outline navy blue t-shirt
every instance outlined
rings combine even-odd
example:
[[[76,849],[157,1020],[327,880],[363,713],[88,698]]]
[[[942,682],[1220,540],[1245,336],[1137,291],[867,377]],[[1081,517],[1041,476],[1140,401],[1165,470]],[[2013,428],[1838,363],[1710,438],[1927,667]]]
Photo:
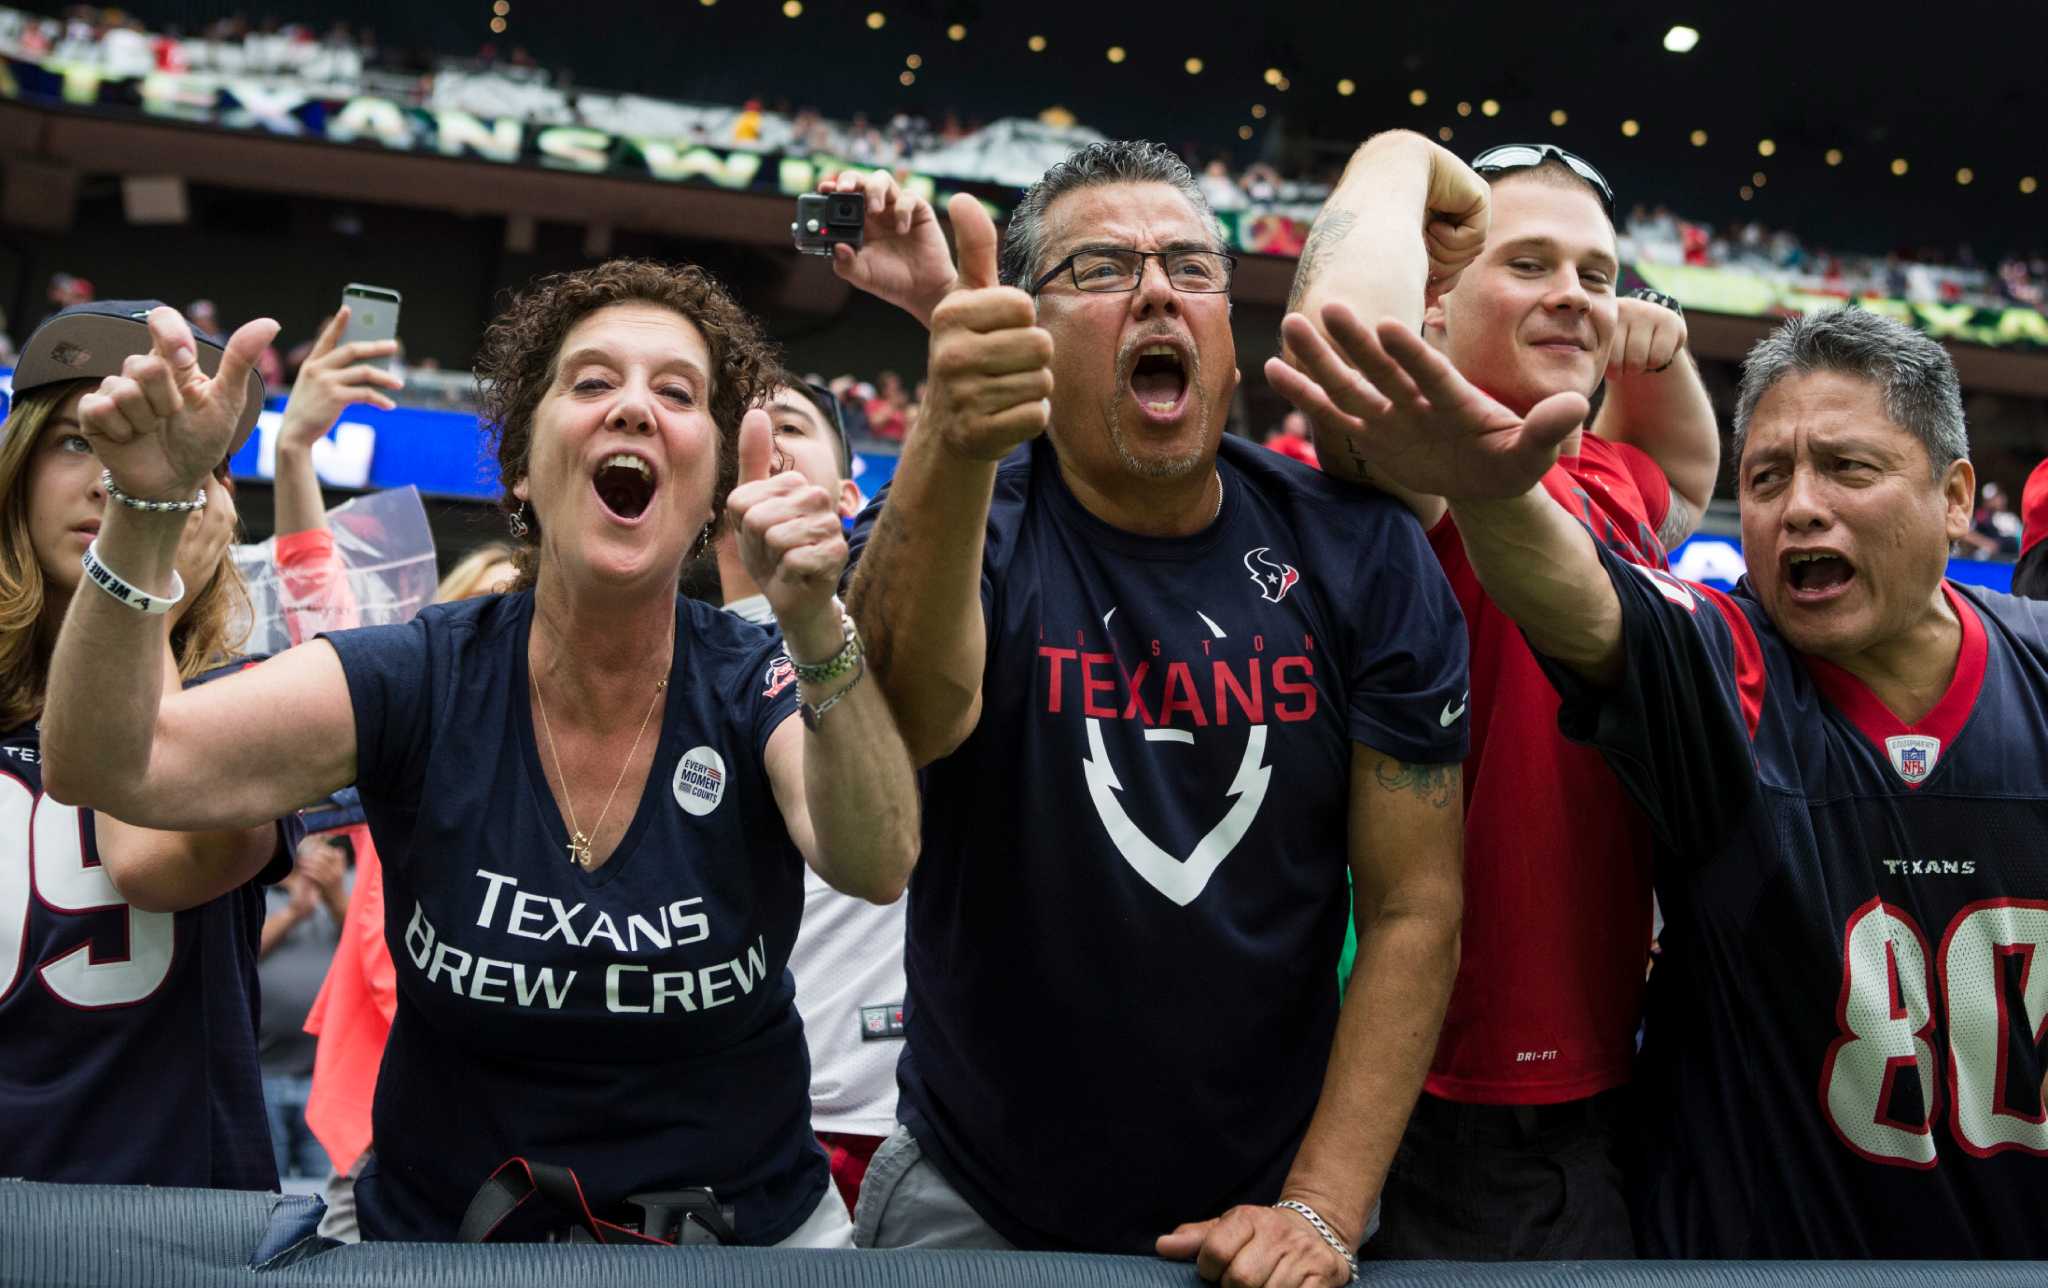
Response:
[[[772,635],[710,607],[678,600],[676,649],[653,768],[624,839],[608,862],[590,873],[568,860],[566,829],[543,774],[527,693],[531,592],[427,608],[408,624],[331,633],[355,706],[360,795],[385,873],[386,936],[397,971],[398,1004],[373,1104],[374,1156],[356,1185],[366,1238],[449,1240],[469,1200],[495,1167],[514,1155],[574,1168],[596,1213],[618,1220],[629,1194],[704,1184],[734,1208],[742,1241],[771,1244],[795,1230],[821,1199],[829,1174],[809,1128],[807,1056],[786,963],[801,915],[803,859],[788,836],[761,758],[771,732],[796,710],[796,692]],[[501,1234],[530,1234],[559,1215],[536,1214],[536,1225],[508,1224]]]
[[[257,879],[199,906],[172,914],[133,909],[115,889],[100,863],[93,812],[48,799],[42,789],[38,725],[31,723],[0,735],[0,1175],[41,1181],[275,1190],[278,1182],[264,1107],[256,1035],[258,1019],[257,949],[264,912],[262,885],[283,879],[301,831],[293,820],[280,821],[280,847]],[[239,664],[201,676],[194,684],[240,669]]]
[[[1944,590],[1963,627],[1960,654],[1947,692],[1917,725],[1904,725],[1849,673],[1792,649],[1744,587],[1731,597],[1600,553],[1622,605],[1625,669],[1620,684],[1602,690],[1546,663],[1563,697],[1562,732],[1599,748],[1653,821],[1663,954],[1651,979],[1639,1087],[1646,1168],[1635,1205],[1642,1252],[1663,1258],[2048,1258],[2048,1128],[2043,1102],[2048,1003],[2048,673],[2048,607],[1964,586]]]
[[[925,774],[923,852],[911,883],[907,950],[908,1008],[899,1115],[944,1174],[1005,1237],[1024,1247],[1150,1254],[1156,1236],[1243,1202],[1274,1202],[1319,1096],[1338,1010],[1335,967],[1347,924],[1347,818],[1354,743],[1412,762],[1455,764],[1465,756],[1466,635],[1458,606],[1418,524],[1390,498],[1341,485],[1263,448],[1225,438],[1219,457],[1223,504],[1216,521],[1188,538],[1141,538],[1098,521],[1069,492],[1043,439],[999,467],[987,535],[982,591],[988,638],[982,717],[969,739]],[[881,504],[863,513],[854,542],[864,546]]]

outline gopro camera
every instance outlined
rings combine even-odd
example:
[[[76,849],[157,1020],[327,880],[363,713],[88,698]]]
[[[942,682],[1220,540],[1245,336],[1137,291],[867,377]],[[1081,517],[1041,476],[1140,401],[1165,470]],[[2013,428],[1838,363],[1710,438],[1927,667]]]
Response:
[[[809,193],[798,196],[796,217],[791,226],[794,245],[801,253],[830,256],[834,245],[845,244],[855,249],[861,247],[866,207],[865,193],[855,192]]]

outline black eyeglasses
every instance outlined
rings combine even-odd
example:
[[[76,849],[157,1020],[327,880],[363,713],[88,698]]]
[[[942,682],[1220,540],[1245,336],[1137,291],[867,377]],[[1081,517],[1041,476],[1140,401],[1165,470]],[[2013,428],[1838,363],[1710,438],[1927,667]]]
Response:
[[[1555,145],[1547,144],[1509,144],[1487,149],[1472,159],[1471,168],[1478,174],[1485,175],[1538,166],[1552,160],[1560,162],[1595,189],[1611,218],[1615,208],[1615,197],[1611,185],[1599,171],[1582,158]]]
[[[1190,249],[1159,251],[1141,251],[1129,248],[1099,247],[1075,252],[1038,279],[1029,291],[1034,296],[1062,272],[1069,272],[1077,290],[1090,293],[1126,293],[1138,290],[1147,258],[1159,258],[1169,283],[1175,290],[1188,293],[1227,293],[1237,257],[1218,251]]]

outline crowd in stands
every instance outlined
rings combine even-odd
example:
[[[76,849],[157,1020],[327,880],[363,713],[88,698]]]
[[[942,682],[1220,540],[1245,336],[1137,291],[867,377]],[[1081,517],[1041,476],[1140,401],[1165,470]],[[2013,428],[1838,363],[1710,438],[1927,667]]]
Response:
[[[2041,307],[2048,292],[2048,255],[2007,256],[1994,266],[1982,263],[1968,244],[1955,249],[1923,248],[1877,256],[1840,252],[1806,243],[1794,232],[1751,221],[1721,228],[1682,217],[1661,204],[1651,208],[1638,202],[1617,231],[1624,261],[1735,269],[1815,292],[1843,297],[1875,295],[1923,304],[1971,303],[1986,307]]]
[[[1071,147],[1098,137],[1057,108],[1038,121],[987,123],[949,109],[933,118],[909,111],[834,119],[785,99],[756,98],[739,105],[677,102],[579,87],[567,70],[544,68],[524,46],[486,42],[472,58],[457,59],[381,46],[374,32],[339,22],[323,30],[301,23],[226,17],[188,34],[171,27],[154,32],[120,9],[79,5],[52,19],[0,8],[0,51],[94,66],[119,76],[151,73],[288,76],[348,93],[374,92],[431,108],[680,138],[727,148],[830,153],[864,165],[911,168],[989,182],[1026,183]],[[1723,268],[1754,274],[1806,291],[1839,296],[1878,295],[1920,303],[2040,308],[2048,298],[2048,255],[2037,253],[1982,263],[1970,248],[1918,248],[1881,255],[1840,252],[1809,244],[1795,233],[1753,221],[1721,227],[1639,203],[1619,229],[1624,260]],[[1248,212],[1243,245],[1260,253],[1295,256],[1329,188],[1329,174],[1285,176],[1263,160],[1241,167],[1220,156],[1197,168],[1203,193],[1217,212]]]

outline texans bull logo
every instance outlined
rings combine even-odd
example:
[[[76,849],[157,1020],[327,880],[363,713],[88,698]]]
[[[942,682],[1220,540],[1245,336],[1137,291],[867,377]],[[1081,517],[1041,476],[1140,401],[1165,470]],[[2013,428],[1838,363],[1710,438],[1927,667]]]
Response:
[[[1276,603],[1281,602],[1290,589],[1299,581],[1300,575],[1294,566],[1277,562],[1267,556],[1269,547],[1257,547],[1247,552],[1243,560],[1251,578],[1265,600]]]

